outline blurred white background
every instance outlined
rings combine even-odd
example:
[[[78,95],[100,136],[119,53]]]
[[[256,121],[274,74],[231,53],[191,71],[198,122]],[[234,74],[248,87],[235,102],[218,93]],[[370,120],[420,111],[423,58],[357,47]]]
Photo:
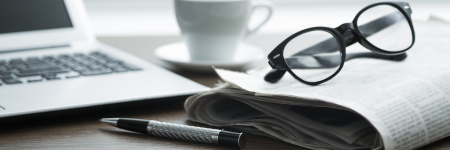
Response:
[[[97,36],[125,36],[170,35],[179,35],[180,33],[175,17],[173,6],[173,0],[84,0],[92,28]],[[271,19],[258,33],[293,33],[302,29],[314,26],[322,26],[335,27],[343,23],[351,22],[354,17],[359,10],[368,5],[379,1],[369,0],[271,0],[275,7],[275,11]],[[412,15],[414,20],[427,20],[430,15],[436,16],[449,22],[450,18],[450,0],[409,0],[413,13]],[[255,16],[251,22],[258,22],[266,12],[262,11],[255,11]]]

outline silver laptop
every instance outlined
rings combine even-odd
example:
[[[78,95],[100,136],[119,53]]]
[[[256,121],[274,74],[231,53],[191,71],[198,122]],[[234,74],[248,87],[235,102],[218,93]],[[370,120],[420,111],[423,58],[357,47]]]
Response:
[[[89,28],[84,6],[81,0],[0,0],[0,118],[21,115],[60,110],[135,101],[159,99],[159,98],[188,95],[207,90],[208,88],[144,61],[122,51],[98,42]]]

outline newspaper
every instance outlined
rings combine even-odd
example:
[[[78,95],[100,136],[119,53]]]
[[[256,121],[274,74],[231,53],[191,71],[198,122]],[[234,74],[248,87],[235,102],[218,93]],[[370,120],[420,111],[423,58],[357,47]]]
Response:
[[[408,52],[408,58],[400,62],[372,59],[356,59],[346,62],[340,73],[333,79],[319,86],[311,86],[303,84],[287,74],[276,84],[264,82],[263,76],[271,69],[268,67],[252,70],[245,73],[215,69],[223,81],[211,90],[189,97],[184,104],[190,120],[214,126],[225,126],[234,127],[247,132],[264,135],[306,148],[317,149],[414,149],[446,137],[450,135],[450,25],[437,22],[414,22],[416,34],[416,43]],[[366,50],[357,43],[347,48],[348,52]]]

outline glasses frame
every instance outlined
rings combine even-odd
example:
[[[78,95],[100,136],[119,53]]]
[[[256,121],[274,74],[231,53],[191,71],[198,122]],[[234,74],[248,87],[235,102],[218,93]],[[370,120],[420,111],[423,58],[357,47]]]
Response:
[[[331,79],[337,75],[343,67],[344,63],[346,59],[346,47],[353,44],[357,42],[366,48],[373,52],[378,54],[394,56],[394,60],[399,58],[395,58],[396,55],[403,59],[406,58],[405,52],[413,46],[415,41],[415,35],[414,28],[412,23],[411,16],[412,10],[407,2],[378,2],[365,7],[359,11],[351,23],[345,23],[335,28],[323,27],[314,27],[305,29],[295,33],[290,36],[283,41],[276,47],[272,51],[268,56],[269,61],[269,65],[274,69],[266,76],[265,80],[269,82],[275,82],[279,80],[287,71],[296,79],[305,84],[312,85],[318,85],[327,81]],[[329,33],[338,40],[340,46],[341,62],[339,68],[330,76],[322,80],[314,82],[310,82],[302,79],[297,76],[288,66],[285,60],[283,53],[286,46],[290,41],[298,36],[311,31],[324,31]],[[366,39],[362,34],[357,24],[357,22],[361,14],[362,14],[367,10],[373,7],[379,6],[381,5],[388,5],[393,7],[399,10],[405,17],[411,29],[412,37],[412,41],[410,46],[402,50],[396,51],[387,51],[377,47]],[[276,81],[272,81],[275,75]],[[349,32],[351,33],[351,35],[345,34]],[[268,75],[271,73],[273,75]]]

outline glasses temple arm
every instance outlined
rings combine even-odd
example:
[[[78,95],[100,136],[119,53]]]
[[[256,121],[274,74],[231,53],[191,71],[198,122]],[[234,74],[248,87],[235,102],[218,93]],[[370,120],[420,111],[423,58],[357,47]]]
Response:
[[[366,37],[368,37],[376,33],[381,30],[386,28],[406,18],[404,16],[399,10],[398,12],[394,12],[388,15],[386,15],[375,20],[360,26],[359,25],[359,29],[362,35]]]
[[[390,14],[389,14],[367,23],[359,27],[360,31],[365,31],[362,34],[366,37],[368,37],[383,29],[388,27],[394,24],[402,19],[403,15],[401,12],[395,12]],[[335,42],[335,38],[331,38],[317,44],[305,49],[305,50],[299,52],[294,54],[295,55],[311,55],[319,53],[322,53],[335,52],[339,50],[335,48],[327,45],[329,45]],[[345,34],[344,39],[345,41],[346,46],[350,46],[358,41],[354,38],[353,34]],[[340,29],[341,25],[340,27],[337,27],[337,29],[344,33],[345,33],[345,29]]]
[[[331,68],[338,67],[341,63],[341,57],[336,54],[334,55],[300,55],[302,56],[296,58],[294,57],[290,57],[285,60],[289,65],[289,68],[294,69],[318,69]],[[397,55],[386,55],[369,52],[361,52],[357,53],[354,53],[348,54],[344,61],[347,61],[356,58],[367,58],[380,59],[394,61],[400,61],[404,60],[407,56],[407,55],[408,54],[404,53]],[[301,57],[308,58],[308,61],[303,61]],[[310,61],[314,60],[315,62],[313,63]]]
[[[369,52],[362,52],[360,53],[353,53],[347,54],[345,61],[347,61],[356,58],[371,58],[387,60],[396,61],[400,61],[404,60],[407,56],[406,52],[398,55],[385,55]]]

